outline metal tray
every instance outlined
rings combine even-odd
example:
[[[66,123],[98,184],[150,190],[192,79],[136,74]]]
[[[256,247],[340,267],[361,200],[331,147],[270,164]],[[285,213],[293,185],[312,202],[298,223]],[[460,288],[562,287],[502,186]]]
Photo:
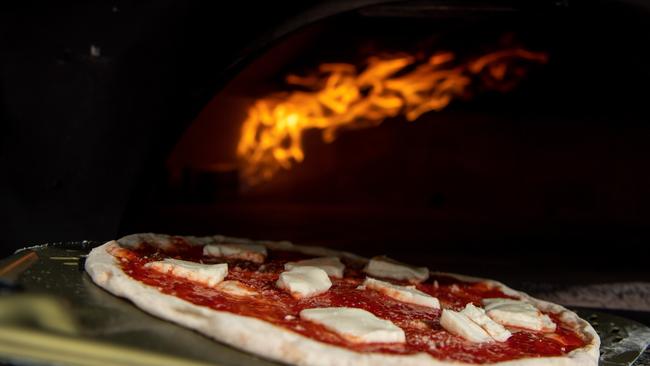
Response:
[[[83,259],[90,249],[100,243],[84,241],[52,244],[23,249],[0,263],[0,360],[17,364],[98,365],[248,365],[270,366],[278,363],[251,355],[203,336],[195,332],[151,316],[135,307],[130,302],[114,296],[96,286],[83,271]],[[591,321],[603,339],[601,366],[632,365],[645,349],[650,338],[650,329],[634,321],[589,309],[576,309],[582,317]],[[650,366],[640,360],[634,366]]]

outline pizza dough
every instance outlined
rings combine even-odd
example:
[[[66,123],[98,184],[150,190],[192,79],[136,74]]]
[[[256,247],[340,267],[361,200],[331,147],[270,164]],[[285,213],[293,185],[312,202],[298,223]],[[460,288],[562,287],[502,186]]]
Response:
[[[264,357],[292,364],[305,365],[379,365],[467,366],[476,364],[435,358],[428,353],[398,354],[379,352],[360,352],[340,346],[323,342],[255,317],[236,314],[232,312],[216,310],[189,302],[181,298],[160,292],[157,288],[140,282],[124,272],[121,262],[129,260],[129,252],[121,248],[134,249],[143,244],[154,246],[158,248],[169,248],[174,245],[174,237],[152,234],[127,236],[117,241],[111,241],[92,250],[86,261],[86,270],[96,284],[118,296],[127,298],[140,308],[156,316],[195,330],[216,340]],[[452,277],[458,280],[473,283],[483,283],[498,289],[508,296],[525,301],[545,313],[550,313],[584,338],[585,345],[562,356],[522,358],[491,364],[502,366],[598,366],[600,340],[592,327],[574,313],[558,305],[535,299],[523,293],[513,290],[498,282],[454,274],[431,272],[431,275],[442,275]],[[246,240],[216,236],[202,238],[184,237],[183,241],[191,246],[202,246],[227,242],[245,244],[262,245],[270,251],[281,250],[315,256],[334,256],[344,259],[367,262],[366,259],[350,253],[333,251],[325,248],[296,246],[286,242],[255,242]],[[249,289],[256,296],[264,296]],[[232,287],[233,283],[224,281],[228,286]],[[246,292],[241,292],[240,296],[246,296]]]

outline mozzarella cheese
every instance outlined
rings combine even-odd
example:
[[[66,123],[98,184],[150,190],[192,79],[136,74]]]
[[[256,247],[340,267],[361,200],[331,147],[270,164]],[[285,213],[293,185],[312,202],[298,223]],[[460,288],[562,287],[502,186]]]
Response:
[[[305,309],[300,312],[300,317],[305,320],[319,324],[352,342],[359,343],[405,343],[405,334],[403,330],[388,320],[380,319],[373,314],[363,309],[344,307],[333,307],[331,308],[319,308]]]
[[[309,259],[295,262],[289,262],[285,264],[284,269],[289,270],[299,267],[310,266],[319,268],[325,271],[329,276],[337,278],[342,278],[345,266],[338,257],[321,257],[317,258]]]
[[[495,340],[501,342],[505,342],[512,334],[506,329],[501,325],[495,322],[487,316],[485,310],[477,307],[470,303],[468,303],[464,309],[460,313],[465,315],[471,320],[482,328]]]
[[[216,288],[228,294],[241,297],[252,296],[257,295],[257,292],[251,289],[242,283],[238,281],[234,280],[227,280],[229,281],[224,281],[220,283]]]
[[[132,234],[118,239],[119,244],[124,247],[131,248],[138,248],[144,243],[146,243],[160,248],[167,249],[173,247],[173,240],[169,235],[149,233],[140,233],[138,234]]]
[[[469,317],[462,313],[447,309],[443,309],[440,321],[441,326],[450,333],[463,338],[471,342],[487,342],[492,341],[492,337],[480,326],[471,320]]]
[[[202,283],[208,286],[213,287],[220,283],[225,278],[228,273],[228,267],[226,263],[210,265],[187,261],[168,258],[166,258],[162,261],[150,262],[144,266],[160,272],[172,274],[172,275],[194,281]]]
[[[212,244],[203,246],[203,256],[220,257],[239,259],[251,261],[257,263],[263,263],[267,255],[267,251],[265,246],[257,244]]]
[[[527,329],[544,332],[554,332],[556,329],[556,324],[552,321],[548,315],[544,314],[531,304],[520,300],[496,298],[484,299],[483,301],[487,315],[496,322],[503,325]]]
[[[377,291],[387,296],[402,302],[424,306],[436,309],[441,308],[438,299],[416,289],[415,286],[401,286],[367,277],[363,284],[363,288]]]
[[[326,272],[318,267],[303,266],[305,267],[297,267],[281,273],[276,283],[278,287],[287,291],[295,298],[299,299],[302,298],[314,296],[325,292],[330,288],[332,284]]]
[[[418,283],[426,280],[429,276],[429,270],[424,267],[414,267],[404,264],[383,256],[373,257],[369,262],[364,269],[366,273],[372,276],[400,280],[406,280],[413,283]]]

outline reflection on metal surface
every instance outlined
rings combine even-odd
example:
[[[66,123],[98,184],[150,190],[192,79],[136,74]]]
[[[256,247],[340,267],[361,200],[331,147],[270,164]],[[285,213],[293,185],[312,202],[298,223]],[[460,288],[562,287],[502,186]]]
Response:
[[[95,342],[77,337],[64,336],[59,334],[10,326],[0,326],[0,353],[5,360],[20,360],[22,365],[25,361],[36,363],[54,363],[68,365],[100,366],[139,365],[206,366],[210,364],[166,355],[158,354],[107,343]]]
[[[69,304],[64,300],[47,295],[35,295],[23,294],[0,298],[0,354],[4,360],[17,360],[38,363],[45,362],[49,364],[53,362],[69,365],[184,365],[191,366],[208,364],[190,360],[138,350],[105,342],[96,342],[88,340],[83,334],[69,309]]]
[[[25,327],[26,326],[62,334],[78,334],[78,330],[74,320],[69,312],[65,303],[49,296],[39,295],[15,295],[5,297],[0,299],[0,325],[7,326]],[[3,326],[2,330],[7,331]]]
[[[79,257],[61,256],[53,256],[48,259],[55,260],[67,261],[69,260],[74,261],[79,260]]]
[[[8,280],[13,280],[17,279],[17,276],[38,260],[38,255],[33,251],[23,251],[0,266],[0,278]]]
[[[601,349],[600,366],[628,366],[633,364],[645,350],[650,343],[650,329],[642,324],[631,320],[610,314],[584,309],[578,311],[579,315],[590,322],[601,338]]]
[[[35,364],[88,365],[235,365],[270,366],[278,364],[238,350],[166,321],[161,320],[142,311],[126,300],[116,297],[95,285],[83,271],[83,259],[90,249],[100,243],[83,242],[74,250],[75,245],[64,243],[34,248],[40,258],[19,276],[18,282],[24,289],[24,294],[40,294],[39,298],[51,305],[55,312],[49,309],[50,316],[67,318],[62,324],[69,324],[69,328],[59,324],[43,326],[36,320],[30,321],[25,314],[21,322],[10,322],[0,314],[0,364],[4,360],[27,360]],[[26,295],[13,295],[0,298],[0,303],[19,298]],[[73,263],[72,258],[79,258],[72,266],[64,263]],[[65,257],[65,261],[58,259]]]

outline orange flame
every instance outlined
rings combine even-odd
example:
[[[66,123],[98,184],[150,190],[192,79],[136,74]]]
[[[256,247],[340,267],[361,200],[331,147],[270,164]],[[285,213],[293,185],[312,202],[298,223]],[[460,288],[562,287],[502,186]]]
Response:
[[[328,63],[320,65],[318,73],[304,77],[291,75],[286,78],[288,84],[307,90],[279,93],[258,99],[249,110],[248,116],[243,125],[237,153],[242,163],[242,177],[245,184],[252,185],[271,179],[280,169],[290,169],[292,165],[303,161],[302,134],[306,129],[320,129],[325,143],[334,141],[339,130],[372,127],[380,124],[387,118],[403,115],[409,121],[413,121],[426,112],[442,110],[455,98],[467,95],[473,83],[488,89],[503,91],[511,90],[525,74],[526,68],[522,66],[522,62],[546,63],[547,55],[520,49],[509,49],[488,54],[459,65],[454,65],[455,55],[449,52],[438,53],[419,63],[414,56],[402,56],[387,58],[372,57],[367,60],[365,69],[358,71],[354,65],[342,63]]]

